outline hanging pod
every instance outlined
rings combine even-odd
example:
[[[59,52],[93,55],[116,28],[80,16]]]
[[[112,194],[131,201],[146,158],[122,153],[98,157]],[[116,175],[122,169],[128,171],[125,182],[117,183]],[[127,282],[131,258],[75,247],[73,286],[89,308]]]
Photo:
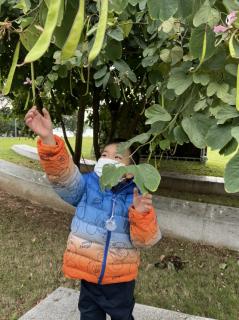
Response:
[[[14,54],[12,63],[8,76],[7,80],[2,92],[4,96],[5,95],[8,95],[10,91],[12,83],[16,68],[19,56],[20,48],[20,40],[17,44]]]
[[[61,54],[61,61],[69,59],[73,56],[74,56],[76,50],[81,37],[82,32],[84,27],[85,7],[85,0],[79,0],[79,8],[75,18],[71,29],[67,39],[63,47]]]
[[[52,37],[54,31],[57,24],[59,13],[61,8],[62,0],[51,0],[49,4],[49,6],[46,21],[44,27],[44,29],[42,33],[33,47],[30,51],[25,58],[24,63],[30,63],[35,61],[42,57],[47,50],[50,44]]]
[[[98,55],[100,52],[103,45],[104,38],[106,30],[107,25],[108,11],[108,0],[101,0],[100,14],[98,26],[96,33],[95,40],[93,46],[90,51],[88,59],[88,63],[91,64]]]

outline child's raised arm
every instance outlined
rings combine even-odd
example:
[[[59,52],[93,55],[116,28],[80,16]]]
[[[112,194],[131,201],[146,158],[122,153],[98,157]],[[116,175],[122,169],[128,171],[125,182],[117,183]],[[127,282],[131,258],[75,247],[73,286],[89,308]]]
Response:
[[[25,116],[25,122],[27,126],[40,136],[37,142],[38,151],[41,165],[46,173],[52,186],[59,196],[65,201],[75,206],[80,200],[83,194],[85,187],[85,183],[84,179],[76,165],[74,164],[72,159],[66,149],[64,141],[59,137],[53,134],[51,118],[47,110],[43,107],[43,115],[40,114],[36,107],[32,107]]]

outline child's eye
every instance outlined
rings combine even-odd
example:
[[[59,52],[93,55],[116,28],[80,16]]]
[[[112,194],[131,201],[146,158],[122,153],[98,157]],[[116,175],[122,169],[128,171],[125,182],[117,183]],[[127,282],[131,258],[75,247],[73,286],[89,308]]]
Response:
[[[115,156],[115,158],[122,160],[122,157],[118,156]]]

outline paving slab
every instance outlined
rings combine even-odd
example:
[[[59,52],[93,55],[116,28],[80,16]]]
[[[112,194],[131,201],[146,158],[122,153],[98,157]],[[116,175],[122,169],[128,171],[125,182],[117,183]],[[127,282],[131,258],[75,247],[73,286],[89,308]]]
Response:
[[[67,288],[60,287],[49,295],[31,310],[26,313],[26,314],[19,318],[19,320],[80,320],[80,314],[78,310],[78,304],[79,292],[75,290]],[[216,320],[214,319],[195,316],[173,311],[163,309],[140,304],[136,304],[134,310],[133,314],[136,320]],[[107,320],[111,319],[108,316]]]

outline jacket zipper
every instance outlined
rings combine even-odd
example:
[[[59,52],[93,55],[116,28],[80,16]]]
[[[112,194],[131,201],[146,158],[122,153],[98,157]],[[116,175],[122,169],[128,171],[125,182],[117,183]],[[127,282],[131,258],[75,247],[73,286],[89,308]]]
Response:
[[[104,250],[104,254],[102,264],[101,271],[100,275],[98,279],[98,284],[101,284],[105,271],[107,258],[108,254],[109,247],[111,236],[111,231],[107,230],[107,235],[106,242]],[[111,217],[113,212],[114,215],[113,209],[114,211],[115,209],[115,205],[117,194],[118,193],[124,189],[124,188],[129,186],[129,185],[133,183],[133,181],[132,181],[127,185],[122,188],[123,189],[118,190],[112,198],[111,213]]]

